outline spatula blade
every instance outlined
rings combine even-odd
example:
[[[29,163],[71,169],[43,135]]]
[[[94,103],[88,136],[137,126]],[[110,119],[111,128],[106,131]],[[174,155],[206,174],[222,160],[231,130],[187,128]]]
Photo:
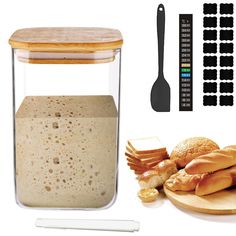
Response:
[[[158,112],[170,112],[170,87],[166,80],[164,78],[162,79],[158,78],[153,85],[151,92],[151,105],[154,110]]]

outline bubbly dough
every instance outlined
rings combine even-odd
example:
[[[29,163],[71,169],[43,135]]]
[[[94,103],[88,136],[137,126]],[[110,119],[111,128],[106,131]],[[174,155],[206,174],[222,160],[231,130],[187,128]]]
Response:
[[[17,112],[16,117],[16,188],[18,201],[25,206],[37,207],[74,208],[96,208],[105,206],[111,202],[114,197],[116,190],[117,146],[117,111],[112,96],[54,96],[50,97],[42,96],[25,97],[25,98]]]

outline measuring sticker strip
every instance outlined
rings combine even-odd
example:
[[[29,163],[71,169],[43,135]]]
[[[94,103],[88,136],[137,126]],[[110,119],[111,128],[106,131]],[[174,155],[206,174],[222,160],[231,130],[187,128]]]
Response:
[[[193,76],[192,72],[193,68],[192,63],[192,28],[192,14],[180,14],[179,17],[179,110],[182,111],[192,111],[193,109]]]

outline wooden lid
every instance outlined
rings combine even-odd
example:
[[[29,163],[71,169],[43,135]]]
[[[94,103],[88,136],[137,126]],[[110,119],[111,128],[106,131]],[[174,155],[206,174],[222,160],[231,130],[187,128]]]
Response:
[[[121,48],[123,41],[120,31],[114,29],[104,28],[82,27],[54,27],[50,28],[26,28],[15,31],[9,40],[9,43],[13,49],[23,49],[31,51],[54,52],[58,52],[65,51],[69,52],[88,51],[94,52],[95,51],[106,50],[110,50],[114,49]]]

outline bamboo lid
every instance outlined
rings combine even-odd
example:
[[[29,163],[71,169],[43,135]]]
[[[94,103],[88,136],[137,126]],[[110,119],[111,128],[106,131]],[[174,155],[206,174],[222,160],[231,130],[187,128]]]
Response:
[[[34,52],[81,52],[79,51],[88,52],[93,52],[107,50],[111,50],[121,48],[123,41],[120,31],[113,29],[105,28],[83,27],[52,27],[50,28],[27,28],[18,30],[13,33],[9,40],[11,47],[15,49],[22,49]]]

